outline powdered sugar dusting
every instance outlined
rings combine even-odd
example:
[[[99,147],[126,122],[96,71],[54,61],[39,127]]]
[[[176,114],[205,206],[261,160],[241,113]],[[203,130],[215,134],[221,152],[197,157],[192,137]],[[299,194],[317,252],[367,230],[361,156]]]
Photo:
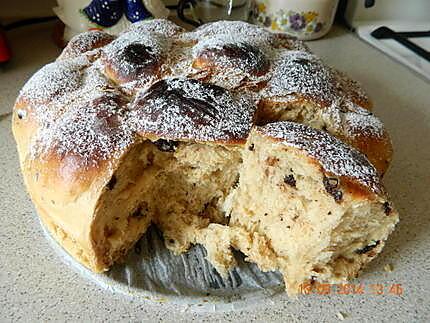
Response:
[[[57,122],[56,120],[61,117],[64,112],[68,110],[70,105],[74,102],[90,101],[103,93],[111,91],[113,88],[112,84],[105,77],[95,65],[91,65],[91,66],[83,70],[80,76],[80,80],[79,85],[74,90],[67,93],[64,93],[59,97],[45,104],[38,104],[33,106],[33,110],[37,121],[41,127],[49,127],[53,123]]]
[[[193,64],[192,46],[188,44],[180,43],[174,43],[164,65],[162,67],[162,73],[178,77],[189,77],[199,72],[198,70],[193,67]]]
[[[328,102],[332,102],[337,96],[335,82],[332,75],[327,68],[323,65],[321,60],[314,55],[306,52],[298,51],[284,51],[274,64],[274,70],[273,75],[269,82],[267,87],[262,94],[266,97],[287,97],[290,95],[295,94],[311,98],[317,101]]]
[[[269,64],[266,57],[264,48],[255,44],[248,42],[245,37],[240,37],[238,38],[233,35],[227,36],[217,36],[199,41],[197,45],[193,47],[193,57],[195,58],[203,55],[208,52],[212,52],[219,68],[223,68],[225,67],[238,69],[241,72],[247,74],[260,70],[268,68]]]
[[[108,66],[117,74],[119,79],[125,81],[133,81],[143,77],[149,77],[159,65],[163,57],[166,56],[171,44],[167,38],[157,33],[150,33],[137,29],[123,34],[108,45],[102,49],[102,61]]]
[[[200,52],[208,48],[218,49],[222,49],[224,45],[229,44],[247,44],[252,46],[257,47],[264,52],[270,50],[270,43],[267,42],[265,38],[260,39],[246,34],[227,33],[221,34],[212,35],[209,37],[204,37],[199,40],[197,44],[193,49],[194,56],[198,56]]]
[[[263,46],[259,46],[248,41],[246,37],[239,37],[236,35],[221,35],[201,40],[193,49],[193,57],[204,62],[203,70],[210,70],[211,78],[211,82],[223,86],[230,88],[237,87],[245,79],[249,82],[265,79],[270,66],[270,62],[266,54],[269,50]]]
[[[46,65],[30,78],[28,82],[24,86],[20,92],[20,97],[34,105],[43,104],[54,101],[58,101],[64,96],[80,87],[84,68],[90,65],[90,62],[84,57],[79,57],[71,60],[57,61]]]
[[[21,91],[20,97],[30,104],[41,129],[33,143],[33,156],[55,150],[80,155],[86,163],[98,159],[109,159],[115,151],[127,146],[133,133],[153,133],[165,138],[204,141],[244,141],[252,126],[256,102],[262,98],[274,97],[292,101],[297,94],[321,105],[321,117],[330,119],[336,128],[336,132],[351,138],[364,135],[372,138],[385,136],[383,125],[378,119],[355,103],[368,100],[360,86],[341,73],[324,65],[320,59],[305,50],[290,50],[300,48],[302,43],[287,37],[244,22],[219,22],[208,24],[188,33],[173,23],[163,20],[151,20],[132,25],[129,30],[111,42],[114,37],[97,31],[82,34],[69,44],[74,53],[44,67],[30,79]],[[215,67],[208,70],[201,70],[193,67],[193,61],[208,50],[214,52]],[[110,43],[96,50],[100,55],[78,54],[99,45],[103,41]],[[120,105],[114,98],[101,104],[99,98],[117,97],[126,92],[129,97],[122,97]],[[266,81],[268,85],[261,91],[251,88]],[[112,118],[119,122],[112,127],[105,122]],[[114,71],[113,75],[105,72],[107,67]],[[166,79],[153,85],[160,77]],[[132,101],[130,109],[126,108],[128,101]],[[234,89],[231,93],[223,88]],[[219,84],[222,88],[207,83]],[[97,133],[106,133],[98,138]],[[205,80],[200,82],[189,78]]]
[[[195,29],[190,35],[197,39],[203,37],[208,36],[212,36],[217,34],[230,33],[236,33],[245,34],[264,37],[263,35],[270,36],[271,32],[265,29],[261,28],[256,25],[241,21],[236,21],[222,20],[215,22],[207,23]]]
[[[275,60],[273,74],[266,89],[261,92],[263,97],[276,97],[282,100],[295,100],[298,96],[310,100],[323,107],[329,106],[339,101],[360,102],[368,105],[368,99],[360,85],[356,82],[351,80],[344,74],[332,68],[325,65],[320,58],[310,53],[301,51],[283,51]]]
[[[378,174],[376,170],[370,163],[365,156],[356,150],[348,146],[338,139],[324,132],[301,124],[290,122],[277,122],[261,127],[257,127],[257,131],[266,136],[281,140],[282,144],[298,148],[305,151],[319,162],[325,171],[337,176],[344,176],[353,178],[376,194],[381,194],[384,190]]]
[[[335,76],[335,78],[340,86],[338,89],[347,97],[352,101],[358,103],[363,104],[370,105],[370,101],[367,95],[362,87],[359,82],[356,81],[349,78],[346,74],[342,72],[329,67],[327,67]]]
[[[330,106],[330,107],[322,109],[319,113],[326,126],[330,128],[329,132],[332,133],[339,134],[346,140],[359,140],[364,137],[370,138],[381,139],[385,138],[387,134],[384,126],[380,119],[367,110],[350,101],[337,101]]]
[[[246,40],[246,42],[262,47],[271,48],[278,48],[282,47],[294,50],[298,50],[309,51],[308,47],[303,42],[281,33],[276,33],[260,27],[256,25],[241,21],[216,21],[218,22],[208,23],[196,29],[192,32],[184,33],[182,37],[184,39],[191,39],[199,41],[203,39],[210,39],[214,37],[232,37],[234,38],[239,37],[238,41],[242,41]]]
[[[218,37],[221,35],[230,35],[231,37],[238,36],[242,38],[246,38],[249,42],[254,42],[259,44],[268,46],[272,43],[274,38],[273,36],[274,34],[269,31],[254,25],[245,22],[237,21],[219,21],[217,22],[209,23],[202,26],[189,33],[182,35],[186,39],[193,39],[198,40],[205,39],[209,39],[215,36]]]
[[[287,33],[277,32],[272,32],[273,36],[275,40],[273,41],[272,42],[275,47],[282,49],[282,48],[291,50],[308,52],[311,53],[311,52],[308,46],[304,42],[286,34]]]
[[[343,120],[342,124],[344,124],[347,132],[351,137],[360,136],[364,136],[376,138],[382,138],[385,134],[385,128],[383,124],[380,119],[375,116],[370,112],[353,103],[349,103],[348,106],[349,107],[347,111],[343,112]]]
[[[233,21],[220,21],[203,25],[192,32],[182,34],[181,39],[188,41],[193,41],[198,43],[192,48],[192,56],[196,59],[200,57],[210,61],[216,67],[208,69],[203,69],[202,75],[210,77],[209,81],[214,84],[231,89],[235,88],[241,85],[244,80],[249,83],[255,83],[267,79],[266,75],[270,64],[270,58],[275,50],[272,45],[276,36],[272,33],[264,29],[254,25],[243,22]]]
[[[307,50],[306,46],[299,41],[293,39],[283,34],[274,33],[260,27],[248,23],[236,21],[220,21],[204,25],[192,32],[183,34],[182,39],[190,39],[198,42],[193,49],[193,57],[197,59],[200,58],[212,60],[215,66],[210,72],[210,82],[222,86],[229,88],[235,88],[241,86],[244,80],[249,84],[255,84],[267,80],[269,75],[268,72],[274,57],[278,56],[280,50],[291,49],[300,49]]]
[[[245,96],[234,97],[225,89],[195,80],[185,79],[167,79],[155,83],[150,89],[139,94],[135,101],[131,104],[130,127],[141,133],[154,133],[162,137],[166,137],[173,140],[190,139],[204,142],[211,141],[221,141],[226,142],[233,141],[245,141],[252,126],[255,107]]]
[[[133,142],[133,136],[131,131],[126,125],[124,121],[126,111],[121,97],[112,93],[108,93],[96,97],[89,101],[85,101],[73,106],[55,123],[48,127],[43,128],[38,132],[32,145],[32,149],[31,154],[34,158],[38,157],[43,159],[45,155],[55,151],[55,154],[62,157],[66,155],[79,157],[79,162],[84,169],[96,165],[101,161],[106,160],[112,157],[119,157],[124,150]]]
[[[167,50],[169,46],[169,42],[164,36],[157,34],[153,34],[145,32],[138,30],[132,30],[123,34],[114,41],[108,45],[103,48],[103,52],[105,53],[107,57],[111,57],[119,53],[128,45],[132,43],[140,43],[149,47],[153,54],[159,55],[163,53]]]
[[[157,33],[162,35],[166,37],[172,37],[181,32],[185,31],[183,28],[168,20],[164,19],[153,19],[151,20],[145,20],[134,23],[130,25],[129,30],[132,31],[136,31],[140,33]]]
[[[60,56],[59,59],[69,58],[78,56],[84,53],[92,50],[106,45],[116,38],[116,37],[105,32],[95,30],[93,31],[84,32],[75,36],[70,40]]]

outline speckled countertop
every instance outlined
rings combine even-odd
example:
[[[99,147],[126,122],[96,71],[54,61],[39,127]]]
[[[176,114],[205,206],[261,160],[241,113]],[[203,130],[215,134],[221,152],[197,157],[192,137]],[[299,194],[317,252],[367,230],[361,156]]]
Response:
[[[358,39],[354,35],[336,26],[325,39],[308,43],[311,49],[328,63],[348,73],[351,77],[360,81],[374,100],[376,113],[385,123],[391,134],[395,149],[395,157],[391,168],[385,179],[386,185],[401,215],[401,222],[382,253],[353,284],[364,284],[365,293],[361,295],[339,295],[334,291],[331,296],[305,295],[296,300],[289,299],[285,294],[264,300],[247,308],[235,311],[219,312],[192,311],[183,306],[167,302],[159,303],[126,297],[103,289],[65,264],[46,241],[32,205],[25,191],[19,171],[17,154],[11,131],[10,111],[18,91],[28,77],[42,65],[54,59],[59,52],[50,39],[52,24],[44,24],[36,27],[24,28],[8,33],[14,53],[14,60],[0,71],[0,321],[119,321],[245,321],[278,322],[297,321],[334,322],[338,320],[370,322],[383,321],[390,322],[397,321],[430,322],[430,170],[430,84]],[[389,294],[389,287],[393,284],[401,284],[403,291],[402,295]],[[372,284],[383,284],[384,295],[374,295]],[[394,271],[383,270],[388,264],[392,265]]]

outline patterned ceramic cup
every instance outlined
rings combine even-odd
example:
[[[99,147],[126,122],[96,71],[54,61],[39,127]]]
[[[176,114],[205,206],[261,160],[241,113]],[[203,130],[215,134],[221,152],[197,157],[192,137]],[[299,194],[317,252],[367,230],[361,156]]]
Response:
[[[253,22],[270,28],[274,30],[286,32],[300,39],[305,40],[317,39],[325,35],[330,29],[332,25],[339,0],[255,0],[253,15]]]

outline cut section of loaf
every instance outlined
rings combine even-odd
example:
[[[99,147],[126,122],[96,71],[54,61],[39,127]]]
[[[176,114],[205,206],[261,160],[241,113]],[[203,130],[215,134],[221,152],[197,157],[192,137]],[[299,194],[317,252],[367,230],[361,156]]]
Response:
[[[16,120],[15,130],[26,129],[30,121],[43,122],[46,126],[33,133],[29,140],[27,132],[19,131],[15,135],[22,140],[28,140],[29,150],[20,150],[21,165],[30,194],[44,222],[62,245],[82,263],[97,272],[108,270],[111,265],[125,254],[153,222],[163,231],[167,247],[177,254],[186,251],[196,240],[197,232],[211,223],[226,223],[221,206],[237,179],[241,158],[240,151],[248,136],[253,123],[256,108],[246,95],[234,95],[222,88],[190,79],[163,79],[140,93],[131,104],[126,105],[124,95],[113,89],[101,93],[95,89],[85,100],[71,103],[67,111],[58,111],[38,121],[30,114]]]
[[[377,172],[364,156],[335,138],[325,133],[300,124],[288,122],[279,122],[256,128],[252,133],[243,152],[243,163],[240,169],[240,180],[228,206],[232,245],[247,255],[249,260],[256,263],[264,270],[279,270],[284,274],[287,290],[291,293],[295,293],[299,285],[307,280],[337,282],[356,277],[363,266],[379,253],[398,220],[398,213],[394,211],[381,183]]]
[[[230,192],[238,175],[238,166],[240,162],[240,152],[237,148],[228,146],[181,142],[160,139],[154,142],[148,140],[137,145],[125,156],[124,160],[108,183],[105,191],[98,202],[91,232],[91,238],[94,244],[98,271],[107,270],[114,262],[128,251],[147,229],[148,225],[152,222],[163,232],[166,247],[177,254],[187,251],[191,245],[196,243],[196,237],[201,229],[205,228],[211,223],[226,223],[226,219],[221,211],[225,198]]]

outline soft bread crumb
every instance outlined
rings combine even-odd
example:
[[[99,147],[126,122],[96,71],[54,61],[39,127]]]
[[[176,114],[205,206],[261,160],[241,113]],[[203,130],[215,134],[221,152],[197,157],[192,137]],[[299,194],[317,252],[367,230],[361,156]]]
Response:
[[[147,142],[130,154],[116,173],[116,180],[105,197],[108,213],[101,218],[99,225],[103,229],[105,262],[110,264],[128,249],[146,230],[151,221],[162,231],[167,248],[177,254],[187,251],[191,245],[199,243],[206,248],[208,260],[222,276],[226,277],[236,263],[231,248],[241,251],[246,256],[245,260],[257,264],[262,271],[279,271],[283,274],[287,290],[290,295],[296,294],[300,285],[308,280],[336,283],[356,277],[363,266],[380,252],[387,237],[398,217],[387,215],[383,196],[374,195],[371,199],[364,195],[356,195],[340,175],[328,174],[322,170],[325,164],[306,153],[305,149],[310,149],[305,143],[299,147],[273,143],[273,137],[255,129],[251,134],[245,146],[253,149],[241,149],[218,145],[165,141]],[[353,164],[353,157],[343,161],[342,171],[348,171],[348,163]],[[315,130],[306,129],[310,133]]]
[[[239,250],[246,256],[245,260],[257,264],[262,271],[279,271],[283,274],[287,291],[291,295],[296,294],[301,283],[311,280],[321,282],[340,282],[356,277],[363,266],[380,252],[397,219],[394,209],[387,212],[385,197],[372,191],[372,199],[362,194],[356,195],[342,178],[354,171],[340,175],[328,174],[322,169],[325,164],[305,151],[306,146],[286,146],[260,131],[254,130],[249,137],[244,149],[240,146],[233,146],[162,140],[144,142],[130,150],[107,185],[98,203],[100,212],[94,221],[92,239],[96,242],[96,268],[107,269],[127,252],[153,222],[162,231],[167,248],[177,254],[185,252],[194,244],[201,243],[207,249],[207,258],[222,276],[227,276],[230,269],[236,265],[232,249]],[[348,159],[343,170],[348,172]]]
[[[207,252],[207,259],[215,268],[222,277],[228,277],[228,271],[237,265],[231,249],[232,237],[232,233],[229,227],[217,224],[210,224],[208,227],[202,230],[197,234],[196,241],[197,243],[201,243],[205,248]]]
[[[296,294],[301,283],[312,280],[336,283],[354,278],[365,264],[371,260],[381,249],[384,241],[393,228],[397,218],[385,215],[382,198],[368,199],[364,196],[354,194],[348,184],[343,182],[341,176],[326,174],[314,159],[297,147],[274,143],[272,139],[258,131],[253,131],[246,145],[254,148],[243,152],[243,162],[240,172],[240,181],[228,208],[232,210],[229,224],[230,228],[239,228],[248,233],[250,242],[239,246],[240,250],[263,270],[278,270],[283,273],[288,294]]]

